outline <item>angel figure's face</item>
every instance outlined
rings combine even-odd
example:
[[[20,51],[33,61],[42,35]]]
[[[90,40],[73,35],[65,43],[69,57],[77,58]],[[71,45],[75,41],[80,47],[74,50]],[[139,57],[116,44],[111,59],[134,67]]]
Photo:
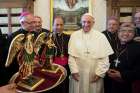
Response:
[[[27,36],[27,40],[30,41],[32,41],[33,37],[33,34],[28,34]]]

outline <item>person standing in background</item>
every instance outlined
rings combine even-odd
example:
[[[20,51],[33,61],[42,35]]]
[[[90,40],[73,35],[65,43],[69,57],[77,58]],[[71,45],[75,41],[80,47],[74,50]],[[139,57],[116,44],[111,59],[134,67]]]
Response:
[[[135,13],[134,18],[134,23],[136,27],[136,30],[134,40],[140,42],[140,11],[139,11]],[[140,79],[138,81],[137,79],[134,83],[133,81],[133,93],[140,93]]]
[[[73,32],[70,38],[68,51],[69,55],[69,62],[68,62],[70,69],[71,73],[70,80],[69,93],[103,93],[103,78],[105,74],[109,68],[109,60],[108,56],[114,53],[106,37],[100,32],[93,29],[93,26],[95,22],[94,17],[89,13],[85,13],[81,18],[82,28],[81,30]]]
[[[30,32],[31,33],[35,33],[33,34],[37,33],[34,31],[35,29],[34,30],[35,26],[34,15],[32,13],[28,12],[22,12],[20,16],[19,15],[19,19],[21,27],[21,28],[17,30],[17,31],[12,33],[12,34],[8,36],[9,43],[11,43],[12,39],[19,34],[26,34]]]
[[[140,51],[137,50],[140,50],[140,43],[133,40],[133,39],[135,35],[135,26],[131,23],[123,23],[120,27],[119,32],[118,30],[119,45],[117,47],[117,52],[115,53],[114,62],[113,60],[110,64],[110,68],[107,73],[108,77],[107,85],[104,87],[107,88],[107,92],[106,90],[105,93],[132,93],[132,85],[135,81],[140,79],[140,64],[139,59],[140,55]]]
[[[114,52],[114,54],[110,55],[109,57],[109,61],[111,64],[114,60],[115,56],[116,57],[115,53],[116,54],[117,50],[116,50],[119,43],[118,35],[117,35],[119,28],[119,23],[118,19],[114,16],[112,16],[108,19],[107,24],[107,28],[104,32],[103,30],[103,33],[107,38]],[[104,79],[104,84],[105,90],[104,88],[105,92],[105,93],[111,89],[109,88],[108,87],[108,83],[110,83],[108,79],[109,79],[107,75],[106,75]]]
[[[115,53],[116,46],[118,45],[116,45],[118,42],[118,38],[117,34],[119,27],[119,23],[118,19],[114,16],[112,16],[108,19],[107,24],[107,28],[104,32],[103,30],[103,35],[104,33],[107,38],[109,42],[112,47],[112,48],[114,51]]]
[[[61,65],[65,67],[66,66],[68,66],[68,44],[70,36],[70,35],[65,34],[64,31],[64,22],[62,17],[61,16],[57,16],[54,18],[53,29],[53,36],[55,44],[57,48],[57,56],[56,54],[57,57],[55,58],[59,57],[63,59],[67,59],[63,62],[61,60],[60,64],[58,60],[57,62],[57,59],[54,59],[54,62]]]
[[[43,32],[49,33],[49,30],[42,28],[42,21],[41,17],[37,16],[34,16],[35,26],[35,31],[39,34]]]
[[[136,36],[140,36],[140,12],[136,12],[138,13],[135,13],[134,17],[134,21],[136,28],[136,34],[135,32]]]
[[[28,12],[25,12],[21,13],[21,14],[19,18],[20,24],[21,24],[21,28],[16,31],[17,32],[12,33],[13,38],[14,37],[19,34],[21,33],[26,34],[30,32],[30,33],[34,33],[35,24],[34,15],[32,13]]]
[[[56,48],[57,53],[54,57],[53,62],[62,66],[67,70],[67,76],[65,80],[59,85],[55,88],[49,91],[53,91],[53,93],[68,93],[69,87],[69,75],[70,73],[68,65],[68,55],[69,57],[68,52],[68,44],[70,36],[64,33],[64,22],[62,17],[60,16],[56,16],[55,18],[54,16],[53,29],[53,38]]]
[[[136,27],[135,34],[135,38],[133,39],[139,42],[140,42],[140,12],[136,12],[134,16],[134,23]]]

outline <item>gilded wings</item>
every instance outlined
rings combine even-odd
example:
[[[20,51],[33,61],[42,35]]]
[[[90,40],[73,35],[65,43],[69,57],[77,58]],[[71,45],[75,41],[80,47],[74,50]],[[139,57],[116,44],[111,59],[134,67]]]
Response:
[[[47,33],[45,32],[41,32],[43,33],[39,34],[35,41],[34,46],[35,48],[39,48],[44,42],[45,44],[45,38],[47,37]]]
[[[7,58],[5,66],[7,67],[12,63],[13,59],[16,55],[17,53],[23,46],[22,42],[25,37],[25,35],[24,34],[20,34],[16,36],[12,41],[10,45]]]
[[[24,34],[20,34],[16,36],[12,41],[10,45],[10,48],[9,49],[7,58],[5,66],[7,67],[12,63],[13,59],[19,51],[20,50],[22,49],[20,48],[24,48],[24,43],[22,42],[24,38],[25,40],[25,35]],[[35,49],[39,50],[41,46],[41,45],[45,43],[45,38],[47,37],[47,33],[46,32],[42,32],[44,33],[39,34],[34,43],[34,47],[33,45],[34,49]]]

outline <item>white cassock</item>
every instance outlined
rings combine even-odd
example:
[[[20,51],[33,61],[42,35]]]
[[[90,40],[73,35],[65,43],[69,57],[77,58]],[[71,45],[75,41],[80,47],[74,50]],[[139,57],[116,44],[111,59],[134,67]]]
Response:
[[[68,51],[69,55],[69,65],[71,73],[79,73],[80,77],[79,81],[78,82],[76,81],[70,76],[70,86],[69,93],[103,93],[103,78],[106,72],[109,68],[109,61],[108,56],[114,53],[108,41],[104,35],[100,32],[92,29],[90,32],[86,33],[83,32],[83,30],[75,31],[77,32],[72,33],[69,43],[69,47]],[[97,82],[93,83],[89,82],[92,80],[90,79],[97,75],[101,77]]]

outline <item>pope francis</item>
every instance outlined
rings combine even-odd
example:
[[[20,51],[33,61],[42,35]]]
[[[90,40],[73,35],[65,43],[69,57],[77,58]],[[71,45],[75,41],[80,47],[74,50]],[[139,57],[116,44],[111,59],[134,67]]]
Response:
[[[93,29],[94,22],[94,18],[90,13],[86,13],[82,16],[81,20],[82,24],[82,29],[73,33],[72,34],[69,43],[68,54],[69,52],[69,65],[71,73],[70,80],[69,93],[103,93],[103,78],[105,74],[109,67],[109,61],[108,56],[114,53],[108,41],[104,35],[100,32]]]

